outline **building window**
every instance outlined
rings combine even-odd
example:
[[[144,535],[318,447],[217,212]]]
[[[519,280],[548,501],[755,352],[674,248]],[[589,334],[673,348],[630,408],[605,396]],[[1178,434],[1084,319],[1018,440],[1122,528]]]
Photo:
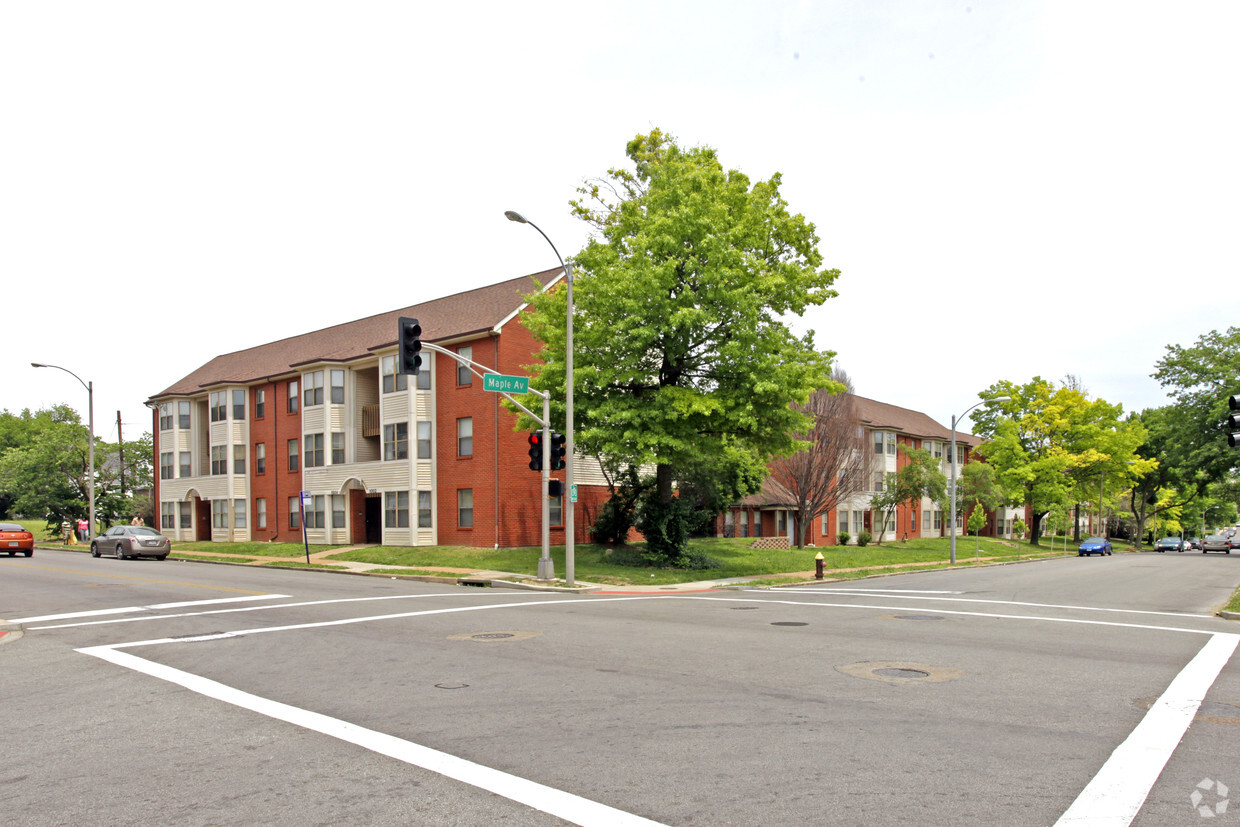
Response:
[[[458,457],[467,457],[472,456],[472,417],[465,417],[457,420],[458,442]]]
[[[427,491],[418,491],[418,528],[432,528],[432,503],[431,492]]]
[[[776,512],[777,516],[777,527],[776,536],[787,534],[787,512],[780,510]]]
[[[553,527],[563,527],[563,495],[549,497],[549,524]]]
[[[234,506],[234,528],[242,529],[246,528],[246,509],[247,501],[244,499],[235,499],[233,504]]]
[[[846,510],[840,510],[838,514],[838,531],[844,533],[850,531],[849,526],[849,512]]]
[[[287,442],[288,456],[288,471],[299,471],[299,443],[297,439],[292,439]]]
[[[304,464],[306,468],[321,467],[324,465],[324,436],[321,432],[316,434],[309,434],[305,436]]]
[[[184,478],[192,477],[192,454],[189,452],[180,452],[178,456],[179,460],[179,477]]]
[[[893,433],[886,433],[886,453],[889,455],[895,455],[897,452],[897,436]]]
[[[305,388],[303,394],[304,407],[309,407],[323,404],[323,389],[324,381],[323,370],[312,372],[304,375],[304,380]]]
[[[941,511],[936,510],[933,514],[933,527],[935,531],[941,532],[943,525],[943,515]]]
[[[885,475],[883,472],[874,472],[874,486],[873,491],[877,493],[883,492]]]
[[[180,429],[187,430],[190,428],[191,418],[191,403],[188,401],[180,401],[178,404],[178,426]]]
[[[298,497],[290,497],[288,501],[289,505],[289,528],[294,529],[300,529],[301,525],[300,516],[300,501]]]
[[[472,489],[458,489],[458,527],[463,528],[472,528],[473,522],[473,494]]]
[[[417,457],[420,459],[429,459],[432,455],[431,428],[431,423],[427,421],[422,421],[417,423]]]
[[[431,360],[427,359],[420,368],[416,378],[416,387],[420,390],[429,390],[431,387],[431,381],[430,368]]]
[[[407,491],[385,492],[385,527],[392,528],[403,528],[409,526],[409,496]]]
[[[332,404],[344,404],[345,400],[345,371],[334,369],[330,371],[330,400]]]
[[[160,454],[160,479],[173,479],[173,452],[168,452]]]
[[[245,402],[245,390],[232,390],[232,418],[238,421],[242,421],[246,419]]]
[[[255,520],[257,529],[267,529],[267,507],[265,498],[256,498],[255,503]]]
[[[159,426],[160,430],[172,430],[172,416],[169,403],[164,403],[159,406]]]
[[[178,503],[179,521],[180,528],[184,529],[188,529],[192,528],[192,507],[190,503],[184,502]]]
[[[341,495],[332,495],[332,528],[344,528],[346,524],[345,496]]]
[[[215,446],[211,448],[211,475],[223,475],[227,473],[227,457],[226,446]]]
[[[874,445],[876,454],[882,454],[884,449],[884,434],[879,431],[874,431]]]
[[[307,529],[321,529],[326,527],[325,520],[325,497],[322,495],[313,495],[310,509],[305,512],[305,525]]]
[[[255,419],[263,419],[265,415],[265,389],[255,389],[254,395],[255,401]]]
[[[212,522],[213,528],[220,529],[227,529],[228,525],[228,500],[212,500]]]
[[[265,443],[257,443],[255,446],[255,474],[265,474]]]
[[[237,475],[245,475],[246,471],[246,445],[234,445],[233,458],[233,473]]]
[[[299,385],[297,380],[289,380],[288,385],[287,413],[297,413],[299,409]]]
[[[458,362],[457,365],[457,386],[472,384],[472,373],[469,367]],[[467,360],[472,360],[472,346],[466,346],[458,349],[458,355]]]
[[[924,510],[923,513],[922,527],[923,531],[929,531],[931,528],[931,512],[928,510]]]
[[[956,462],[957,466],[965,464],[967,453],[967,446],[959,443],[956,447]]]
[[[162,529],[171,529],[175,528],[175,504],[171,502],[161,503],[161,522],[160,524]]]
[[[220,391],[210,393],[210,422],[224,421],[227,415],[226,406],[227,401],[225,392]]]
[[[396,371],[396,356],[384,356],[381,360],[382,386],[383,393],[390,393],[403,391],[407,390],[407,375]]]
[[[408,444],[407,423],[395,423],[384,426],[384,460],[408,459]]]
[[[332,447],[331,452],[331,464],[336,465],[345,464],[345,433],[333,432],[331,436]]]

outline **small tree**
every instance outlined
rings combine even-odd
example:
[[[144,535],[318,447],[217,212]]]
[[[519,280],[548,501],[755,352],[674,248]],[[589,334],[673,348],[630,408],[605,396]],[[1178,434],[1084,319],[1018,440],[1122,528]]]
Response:
[[[889,474],[884,489],[872,498],[871,506],[879,511],[884,528],[891,519],[898,506],[904,504],[914,511],[919,510],[923,496],[939,502],[943,499],[947,480],[928,450],[911,448],[900,444],[898,451],[908,462],[894,474]],[[879,530],[877,544],[881,545],[884,531]],[[908,539],[906,529],[903,539]]]
[[[979,504],[975,503],[974,507],[972,508],[967,521],[967,530],[975,535],[975,553],[980,554],[980,542],[979,535],[986,522],[985,511]]]

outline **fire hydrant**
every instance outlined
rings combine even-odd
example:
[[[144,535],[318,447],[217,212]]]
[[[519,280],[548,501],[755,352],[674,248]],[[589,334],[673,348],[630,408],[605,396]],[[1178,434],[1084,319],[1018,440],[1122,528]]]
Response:
[[[824,558],[822,552],[817,552],[815,559],[815,578],[820,580],[824,578]]]

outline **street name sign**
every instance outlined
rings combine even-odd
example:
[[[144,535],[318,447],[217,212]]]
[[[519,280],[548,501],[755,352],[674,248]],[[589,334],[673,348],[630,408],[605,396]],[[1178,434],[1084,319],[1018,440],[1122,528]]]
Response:
[[[522,394],[529,393],[529,377],[494,374],[485,374],[483,378],[483,390],[486,391]]]

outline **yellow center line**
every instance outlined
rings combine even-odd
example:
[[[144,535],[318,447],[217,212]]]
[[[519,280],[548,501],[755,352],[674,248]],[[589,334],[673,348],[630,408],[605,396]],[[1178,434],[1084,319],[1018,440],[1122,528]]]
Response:
[[[264,595],[270,593],[262,591],[256,591],[191,583],[180,581],[136,577],[125,575],[90,572],[27,564],[19,564],[15,561],[0,561],[0,565],[19,565],[23,568],[65,573],[79,574],[97,578],[102,577],[148,583],[152,583],[227,592],[255,595]]]

